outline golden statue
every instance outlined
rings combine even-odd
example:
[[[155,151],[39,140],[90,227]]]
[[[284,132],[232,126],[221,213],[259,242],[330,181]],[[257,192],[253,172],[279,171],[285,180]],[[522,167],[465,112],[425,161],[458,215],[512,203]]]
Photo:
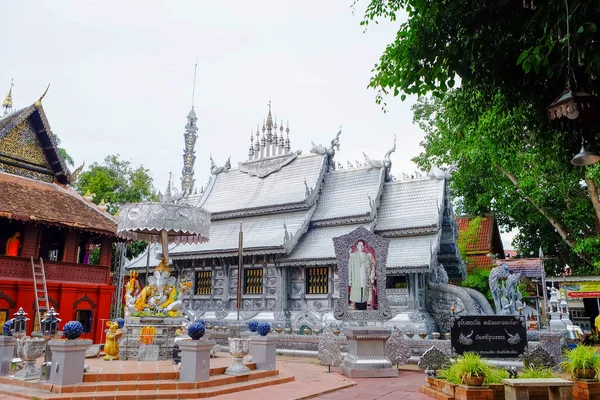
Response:
[[[118,321],[107,321],[106,324],[109,328],[106,336],[106,340],[104,348],[105,355],[104,360],[108,361],[111,360],[119,360],[119,349],[120,351],[119,340],[123,333],[118,327]]]
[[[171,275],[171,271],[167,264],[166,259],[163,257],[160,263],[154,270],[152,276],[148,277],[146,286],[136,295],[131,295],[132,297],[127,304],[126,309],[129,315],[142,311],[162,312],[172,317],[181,316],[179,311],[183,305],[183,303],[180,298],[182,293],[187,293],[191,286],[191,282],[183,281],[177,287],[177,279]],[[133,285],[130,289],[128,286],[128,294],[134,291]]]

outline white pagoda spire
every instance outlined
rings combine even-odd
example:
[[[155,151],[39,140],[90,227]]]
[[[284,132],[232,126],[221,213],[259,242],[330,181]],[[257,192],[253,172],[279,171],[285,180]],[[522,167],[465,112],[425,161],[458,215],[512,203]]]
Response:
[[[181,183],[182,191],[183,195],[188,195],[192,193],[195,181],[193,177],[194,175],[195,151],[194,149],[196,140],[198,136],[197,119],[194,107],[195,86],[197,66],[196,62],[194,73],[194,84],[192,98],[192,107],[187,117],[187,123],[185,127],[184,139],[185,145],[183,157],[183,165]]]

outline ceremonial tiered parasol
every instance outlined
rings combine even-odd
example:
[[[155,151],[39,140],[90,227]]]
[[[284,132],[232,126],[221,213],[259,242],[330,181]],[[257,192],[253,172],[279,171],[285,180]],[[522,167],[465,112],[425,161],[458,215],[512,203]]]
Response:
[[[177,197],[172,195],[171,179],[169,183],[165,195],[159,195],[161,201],[126,204],[119,208],[117,236],[126,239],[143,241],[162,244],[162,253],[168,264],[168,243],[203,243],[209,240],[211,217],[210,213],[202,208],[185,203],[183,193]]]

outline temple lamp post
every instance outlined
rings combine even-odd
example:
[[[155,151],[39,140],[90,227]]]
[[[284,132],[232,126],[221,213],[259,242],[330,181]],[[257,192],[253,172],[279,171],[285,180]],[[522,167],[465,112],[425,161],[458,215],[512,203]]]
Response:
[[[51,307],[45,318],[41,322],[42,326],[41,327],[42,332],[45,340],[50,340],[58,331],[58,324],[61,320],[57,317],[59,314],[55,312],[54,307]]]
[[[26,313],[21,306],[16,314],[15,312],[15,317],[13,321],[13,331],[12,335],[16,338],[19,339],[26,335],[26,331],[27,321],[30,319],[26,317],[27,313]]]

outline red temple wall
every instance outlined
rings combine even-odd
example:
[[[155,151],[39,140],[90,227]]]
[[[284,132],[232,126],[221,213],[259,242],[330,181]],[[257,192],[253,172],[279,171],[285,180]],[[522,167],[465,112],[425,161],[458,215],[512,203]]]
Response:
[[[80,336],[84,338],[94,339],[94,343],[101,343],[104,338],[105,321],[109,319],[112,293],[116,290],[113,286],[102,284],[87,284],[71,282],[47,281],[48,295],[50,299],[50,306],[55,308],[59,314],[60,319],[59,330],[69,321],[75,320],[77,310],[91,310],[93,319],[91,332]],[[13,318],[13,314],[22,306],[29,319],[26,332],[30,335],[34,325],[35,307],[35,300],[32,281],[22,280],[0,279],[0,310],[8,310],[8,318]]]

